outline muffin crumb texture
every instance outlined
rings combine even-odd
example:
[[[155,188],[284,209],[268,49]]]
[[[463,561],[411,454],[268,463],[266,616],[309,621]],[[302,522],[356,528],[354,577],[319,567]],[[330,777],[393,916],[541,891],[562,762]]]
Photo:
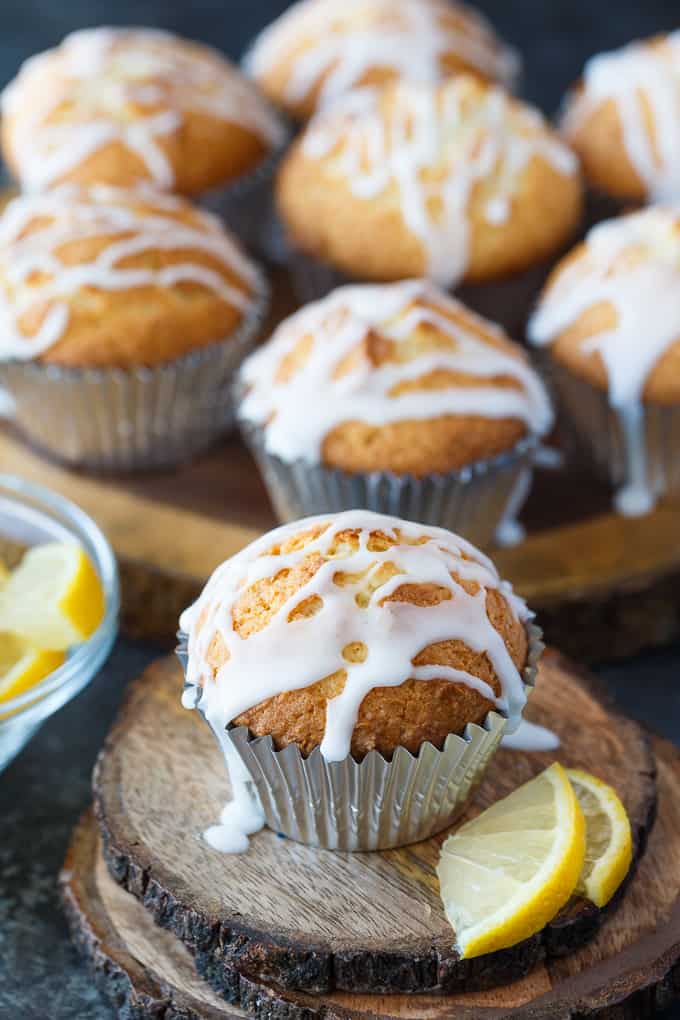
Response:
[[[182,617],[181,626],[189,635],[188,683],[202,686],[201,706],[212,725],[244,725],[256,736],[270,735],[277,749],[295,743],[305,756],[319,746],[324,757],[337,762],[351,753],[358,761],[374,749],[389,758],[399,745],[415,754],[425,740],[440,748],[449,733],[462,733],[468,723],[481,723],[494,707],[517,719],[525,701],[521,672],[527,661],[527,607],[499,577],[491,562],[471,545],[450,533],[363,511],[351,512],[297,522],[270,533],[218,568],[199,599]]]
[[[680,116],[680,30],[632,43],[618,50],[592,57],[586,65],[581,79],[567,98],[562,123],[563,134],[579,155],[587,180],[595,189],[622,200],[642,202],[646,200],[662,201],[680,198],[680,137],[677,126]]]
[[[340,288],[323,301],[307,306],[280,325],[271,340],[251,356],[242,369],[242,381],[247,391],[239,412],[242,422],[263,430],[268,451],[286,461],[304,459],[349,472],[388,471],[416,476],[453,471],[512,449],[527,433],[544,434],[551,426],[552,414],[547,393],[520,347],[508,340],[501,330],[424,281]]]
[[[281,122],[250,83],[215,50],[162,31],[147,29],[93,28],[71,33],[59,46],[29,59],[2,95],[2,137],[5,160],[25,190],[40,190],[66,183],[84,185],[101,184],[130,188],[146,181],[161,189],[192,196],[221,186],[253,169],[285,137]]]
[[[512,87],[519,70],[519,56],[497,38],[490,25],[477,10],[444,0],[315,0],[304,0],[295,4],[259,35],[246,60],[247,69],[267,96],[294,118],[308,118],[316,109],[357,87],[382,85],[398,78],[435,82],[465,70]]]
[[[285,158],[278,178],[277,197],[280,213],[294,246],[352,278],[383,281],[425,276],[448,288],[462,281],[474,283],[508,276],[540,263],[564,245],[579,223],[583,203],[577,160],[537,111],[512,98],[499,88],[469,75],[460,75],[441,84],[400,82],[377,89],[358,89],[316,115]]]
[[[127,192],[107,187],[81,188],[66,186],[43,194],[22,196],[12,201],[0,216],[0,359],[38,360],[49,363],[81,367],[122,367],[153,365],[168,361],[233,335],[259,296],[261,285],[258,271],[216,219],[179,198],[143,190]]]

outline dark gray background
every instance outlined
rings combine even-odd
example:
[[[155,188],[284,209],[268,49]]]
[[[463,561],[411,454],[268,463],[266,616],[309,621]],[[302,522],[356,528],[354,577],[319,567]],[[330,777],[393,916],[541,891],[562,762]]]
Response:
[[[113,1013],[100,998],[69,944],[54,885],[72,826],[88,802],[90,769],[122,694],[123,688],[159,650],[122,640],[107,666],[90,688],[52,720],[0,778],[0,1020],[111,1020]],[[525,59],[524,94],[549,112],[555,109],[566,86],[577,76],[584,60],[591,54],[636,37],[680,25],[680,4],[653,0],[624,3],[599,0],[488,0],[480,4],[507,39],[521,49]],[[58,41],[67,31],[89,25],[118,23],[165,27],[212,43],[236,59],[256,31],[288,4],[278,0],[215,0],[205,3],[109,0],[0,0],[0,84],[11,78],[23,58]],[[680,647],[641,656],[634,661],[600,670],[625,709],[680,744]],[[680,1017],[680,1010],[667,1013],[665,1018]]]

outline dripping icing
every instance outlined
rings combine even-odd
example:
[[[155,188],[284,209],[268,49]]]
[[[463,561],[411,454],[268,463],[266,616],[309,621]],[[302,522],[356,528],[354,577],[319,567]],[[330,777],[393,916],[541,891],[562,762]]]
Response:
[[[11,201],[0,218],[0,246],[5,280],[0,289],[0,360],[12,358],[28,359],[36,357],[63,338],[70,319],[69,297],[84,287],[115,291],[144,286],[171,287],[182,282],[191,282],[211,290],[230,306],[245,310],[258,283],[257,272],[214,217],[191,207],[192,222],[180,221],[176,214],[190,207],[178,199],[141,189],[130,194],[106,186],[82,190],[68,186],[43,194],[23,196]],[[120,265],[132,256],[156,249],[207,253],[244,281],[240,286],[231,283],[217,271],[190,259],[160,268],[124,267]],[[80,241],[96,242],[106,238],[107,242],[90,261],[68,265],[59,260],[59,248]],[[20,322],[26,313],[45,304],[48,309],[34,335],[23,334]]]
[[[319,462],[325,436],[344,421],[357,420],[379,426],[406,419],[428,420],[444,415],[465,414],[522,420],[530,431],[540,434],[547,432],[553,423],[550,402],[542,382],[524,358],[493,346],[479,337],[480,330],[504,339],[501,331],[425,281],[408,281],[390,285],[364,285],[339,288],[325,299],[307,306],[278,326],[270,342],[252,355],[242,367],[241,380],[250,388],[238,412],[243,420],[265,427],[265,448],[288,462],[298,458]],[[362,357],[352,371],[341,375],[335,370],[374,330],[406,348],[409,335],[421,325],[432,325],[451,341],[451,349],[428,350],[406,361],[393,360],[377,366]],[[478,378],[479,385],[428,391],[424,401],[422,390],[393,394],[400,384],[438,370],[463,372]],[[307,359],[286,380],[279,380],[280,364],[306,335],[314,337]],[[512,378],[519,388],[501,387],[488,381],[501,376]]]
[[[617,51],[594,56],[585,66],[583,77],[583,90],[576,93],[566,109],[563,121],[565,135],[572,138],[595,111],[610,100],[617,105],[626,154],[653,200],[666,200],[680,197],[680,29],[666,36],[662,42],[634,42]],[[648,115],[653,126],[653,137],[649,131]]]
[[[388,90],[360,89],[344,97],[312,119],[303,137],[302,148],[307,159],[327,159],[332,172],[342,175],[354,196],[368,202],[394,186],[398,189],[401,214],[406,226],[422,244],[426,255],[426,275],[448,289],[465,277],[469,254],[468,206],[476,183],[493,176],[497,193],[483,208],[488,222],[497,225],[508,221],[516,180],[534,157],[542,158],[563,176],[572,176],[577,170],[576,158],[549,130],[539,113],[512,100],[500,89],[492,87],[480,89],[475,80],[463,74],[438,87],[402,82]],[[436,169],[437,184],[427,177]]]
[[[680,338],[680,248],[677,223],[680,210],[674,207],[657,206],[601,223],[587,233],[585,253],[565,266],[544,293],[529,324],[529,339],[538,346],[551,344],[566,330],[573,326],[586,311],[602,303],[609,303],[616,311],[616,322],[610,329],[587,338],[583,343],[583,352],[599,354],[607,371],[609,400],[619,419],[626,460],[626,483],[616,495],[615,506],[620,513],[632,516],[644,515],[654,506],[656,496],[648,468],[644,433],[645,423],[643,392],[650,374],[660,359]]]
[[[443,61],[451,53],[486,75],[510,86],[517,76],[519,61],[515,52],[497,42],[490,26],[480,15],[459,9],[444,0],[345,0],[341,5],[335,0],[301,0],[259,35],[245,62],[247,71],[255,78],[265,77],[277,64],[287,62],[290,68],[284,87],[285,99],[296,104],[306,99],[318,88],[318,105],[324,105],[360,85],[369,71],[375,68],[387,69],[396,76],[435,83],[445,77]],[[299,47],[299,39],[305,39],[305,47]]]
[[[507,749],[532,752],[551,751],[557,749],[561,743],[559,737],[552,730],[524,719],[522,719],[514,732],[505,734],[501,740],[501,746]]]
[[[246,128],[273,147],[283,142],[283,128],[275,115],[236,70],[211,49],[197,56],[181,39],[159,30],[98,28],[78,31],[66,37],[59,47],[30,58],[2,94],[2,113],[16,118],[13,141],[18,169],[25,189],[38,191],[51,186],[108,144],[119,143],[141,159],[152,182],[170,191],[174,183],[174,172],[160,141],[180,128],[186,113],[200,113]],[[49,120],[64,102],[73,103],[84,118],[81,122]]]

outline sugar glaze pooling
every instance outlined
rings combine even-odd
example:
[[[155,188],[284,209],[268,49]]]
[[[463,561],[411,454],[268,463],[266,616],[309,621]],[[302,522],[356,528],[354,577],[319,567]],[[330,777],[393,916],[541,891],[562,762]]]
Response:
[[[66,186],[44,194],[22,196],[10,202],[0,218],[0,245],[6,281],[0,287],[0,360],[14,358],[27,360],[38,356],[63,337],[70,319],[69,298],[83,287],[117,291],[143,286],[171,287],[188,281],[209,289],[234,308],[246,309],[259,282],[257,271],[232,240],[215,217],[193,209],[194,223],[180,222],[175,214],[187,207],[177,198],[140,189],[132,194],[106,187],[81,190]],[[191,259],[163,268],[123,268],[120,264],[131,257],[154,249],[204,252],[214,257],[242,281],[241,287],[229,283],[220,273]],[[67,265],[60,260],[59,249],[79,241],[105,239],[109,241],[90,262]],[[32,309],[46,305],[47,311],[33,336],[23,333],[21,318]],[[27,228],[39,220],[43,223],[26,234]],[[37,273],[45,277],[39,282],[32,282]]]
[[[362,700],[376,686],[396,686],[408,679],[446,679],[475,688],[508,718],[507,731],[518,726],[526,699],[522,678],[486,611],[486,592],[492,588],[502,592],[516,618],[525,623],[532,617],[525,604],[499,576],[491,561],[466,541],[443,529],[421,526],[371,512],[358,510],[304,520],[283,526],[257,540],[215,571],[198,600],[181,615],[180,628],[188,634],[187,685],[201,689],[198,705],[223,745],[228,725],[243,712],[280,693],[306,687],[343,669],[347,673],[343,692],[327,703],[326,724],[320,752],[328,761],[341,761],[349,754],[352,734]],[[310,580],[278,609],[262,630],[242,639],[233,627],[233,611],[241,594],[253,583],[293,567],[313,552],[327,557]],[[499,697],[485,681],[467,672],[443,666],[413,666],[413,660],[426,646],[445,640],[460,640],[473,650],[487,654],[501,685]],[[251,782],[237,767],[231,774],[234,803],[227,820],[228,832],[210,830],[211,845],[244,847],[241,836],[252,830],[261,813]],[[403,583],[432,583],[449,590],[451,597],[428,607],[387,600]],[[215,676],[208,662],[208,650],[217,637],[230,654]],[[291,536],[309,531],[319,532],[304,547],[282,554],[279,547]],[[314,595],[322,604],[314,616],[289,618],[294,608]],[[362,641],[368,650],[364,662],[350,662],[342,656],[346,645]],[[371,533],[379,530],[400,540],[383,551],[371,546]],[[373,575],[378,583],[365,606],[360,609],[354,596]],[[338,533],[353,529],[359,533],[357,550],[336,545]],[[385,562],[393,563],[399,572],[380,584],[377,573]],[[342,587],[334,579],[338,574],[364,575]],[[453,575],[479,586],[472,596]]]
[[[544,293],[529,324],[529,337],[535,345],[550,345],[565,330],[574,325],[583,313],[600,303],[609,303],[616,311],[616,323],[610,330],[593,335],[583,342],[583,351],[598,353],[604,362],[609,381],[609,400],[619,419],[627,463],[627,484],[616,494],[616,507],[620,513],[629,516],[644,515],[655,505],[656,494],[649,476],[644,435],[645,419],[643,392],[649,375],[665,352],[680,339],[680,207],[658,206],[599,224],[587,234],[585,254],[565,267]]]
[[[174,171],[159,141],[181,128],[186,112],[202,113],[244,127],[274,147],[283,142],[284,128],[262,98],[218,54],[207,49],[202,57],[189,52],[179,38],[160,30],[97,28],[81,30],[66,37],[59,47],[30,58],[2,94],[2,110],[5,117],[22,113],[14,135],[18,168],[24,190],[47,189],[107,145],[119,143],[140,158],[152,183],[170,191],[174,183]],[[72,103],[85,114],[82,122],[48,121],[64,102]],[[139,108],[148,110],[147,116],[139,117]],[[54,84],[68,82],[66,89]]]
[[[520,63],[517,54],[497,41],[492,29],[479,13],[457,7],[446,0],[342,0],[303,0],[293,6],[260,34],[245,61],[246,69],[256,78],[266,76],[277,63],[292,59],[284,94],[290,102],[300,103],[318,87],[318,105],[324,105],[360,85],[368,72],[375,68],[388,69],[394,76],[435,83],[444,77],[443,59],[451,52],[486,76],[511,86],[517,76]],[[300,38],[305,40],[304,48],[299,46]]]
[[[242,367],[241,378],[249,390],[238,413],[242,419],[265,427],[265,444],[268,451],[289,462],[298,458],[319,462],[325,437],[342,422],[357,420],[380,426],[402,420],[428,420],[447,415],[477,415],[490,418],[515,418],[525,423],[529,431],[542,435],[552,426],[552,412],[548,395],[538,375],[523,358],[481,340],[476,327],[504,339],[504,333],[425,281],[417,280],[394,284],[341,287],[323,300],[307,306],[281,324],[268,344],[256,351]],[[403,362],[397,358],[375,366],[366,357],[358,358],[353,370],[339,375],[336,370],[374,332],[407,349],[409,335],[423,325],[432,325],[451,341],[451,349],[429,350]],[[466,373],[479,379],[479,385],[427,391],[426,401],[421,390],[393,395],[400,383],[412,381],[438,370]],[[313,338],[309,355],[293,374],[283,380],[278,377],[281,363],[307,335]],[[500,387],[488,381],[503,375],[514,380],[518,388]]]
[[[462,74],[437,87],[412,82],[395,85],[387,111],[380,90],[364,88],[349,94],[312,119],[302,140],[303,154],[311,160],[328,159],[330,170],[345,179],[352,194],[366,202],[376,198],[393,186],[398,189],[401,213],[405,224],[424,247],[427,276],[448,289],[465,277],[469,255],[469,204],[475,185],[493,175],[497,191],[484,210],[488,222],[499,226],[510,218],[516,181],[533,158],[542,158],[564,177],[577,174],[577,161],[569,149],[552,134],[542,116],[530,107],[515,102],[499,88],[489,88],[478,94],[475,80]],[[426,176],[435,167],[437,171],[437,183]],[[437,211],[433,215],[433,200],[436,196]]]
[[[650,41],[634,42],[614,52],[601,54],[588,61],[583,72],[583,87],[568,102],[563,120],[563,128],[566,138],[572,136],[593,113],[606,102],[613,101],[617,107],[627,156],[644,185],[650,198],[656,201],[680,198],[680,30],[668,34],[662,42]],[[653,138],[649,132],[648,113],[653,127]]]

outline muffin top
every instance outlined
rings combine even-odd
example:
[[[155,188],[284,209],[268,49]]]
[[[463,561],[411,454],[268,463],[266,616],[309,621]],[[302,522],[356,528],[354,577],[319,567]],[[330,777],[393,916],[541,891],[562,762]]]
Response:
[[[42,190],[62,183],[99,184],[128,187],[149,181],[161,189],[192,195],[226,183],[253,168],[284,136],[278,119],[248,81],[218,53],[206,47],[157,30],[98,28],[80,31],[68,36],[59,46],[27,61],[2,95],[2,134],[5,159],[24,190]]]
[[[0,217],[0,359],[36,360],[73,366],[137,366],[158,364],[230,336],[261,301],[263,285],[258,271],[216,219],[179,198],[142,190],[127,192],[101,186],[88,189],[65,186],[43,194],[22,196],[10,202]]]
[[[581,218],[581,187],[576,158],[535,110],[512,98],[498,88],[466,74],[437,85],[401,81],[378,89],[358,89],[315,116],[285,159],[278,180],[278,202],[283,219],[295,245],[355,278],[386,280],[426,276],[447,287],[460,281],[488,280],[518,271],[543,259],[565,242]]]
[[[529,325],[530,339],[537,345],[550,345],[554,357],[581,378],[601,389],[608,390],[612,405],[623,409],[643,400],[671,405],[680,401],[680,207],[657,206],[600,223],[554,270]]]
[[[184,613],[179,624],[188,635],[187,683],[202,687],[200,706],[213,726],[246,725],[255,735],[271,735],[277,748],[295,742],[305,755],[318,746],[326,759],[339,762],[350,752],[358,759],[374,748],[388,756],[400,745],[415,753],[425,739],[439,746],[450,732],[461,732],[468,722],[480,722],[493,707],[509,716],[509,726],[518,719],[526,699],[521,676],[528,655],[527,624],[531,614],[483,554],[453,533],[365,511],[355,510],[288,524],[260,538],[216,570],[197,602]]]
[[[246,68],[267,95],[294,118],[308,118],[320,106],[359,86],[382,84],[398,78],[435,82],[461,71],[469,71],[511,86],[520,68],[517,54],[499,41],[489,23],[477,11],[445,0],[320,0],[300,0],[260,34],[246,59]]]
[[[619,50],[594,57],[586,65],[582,78],[566,101],[562,127],[565,136],[580,156],[587,179],[597,188],[619,198],[640,201],[647,199],[662,200],[680,199],[680,31],[630,44]]]
[[[509,341],[503,332],[427,282],[422,280],[383,285],[359,285],[340,288],[323,300],[307,306],[280,325],[271,340],[245,362],[241,378],[248,389],[239,413],[242,420],[263,427],[266,449],[285,460],[306,459],[351,472],[379,470],[421,475],[452,470],[508,450],[529,432],[541,434],[550,428],[552,417],[547,393],[519,346]]]

